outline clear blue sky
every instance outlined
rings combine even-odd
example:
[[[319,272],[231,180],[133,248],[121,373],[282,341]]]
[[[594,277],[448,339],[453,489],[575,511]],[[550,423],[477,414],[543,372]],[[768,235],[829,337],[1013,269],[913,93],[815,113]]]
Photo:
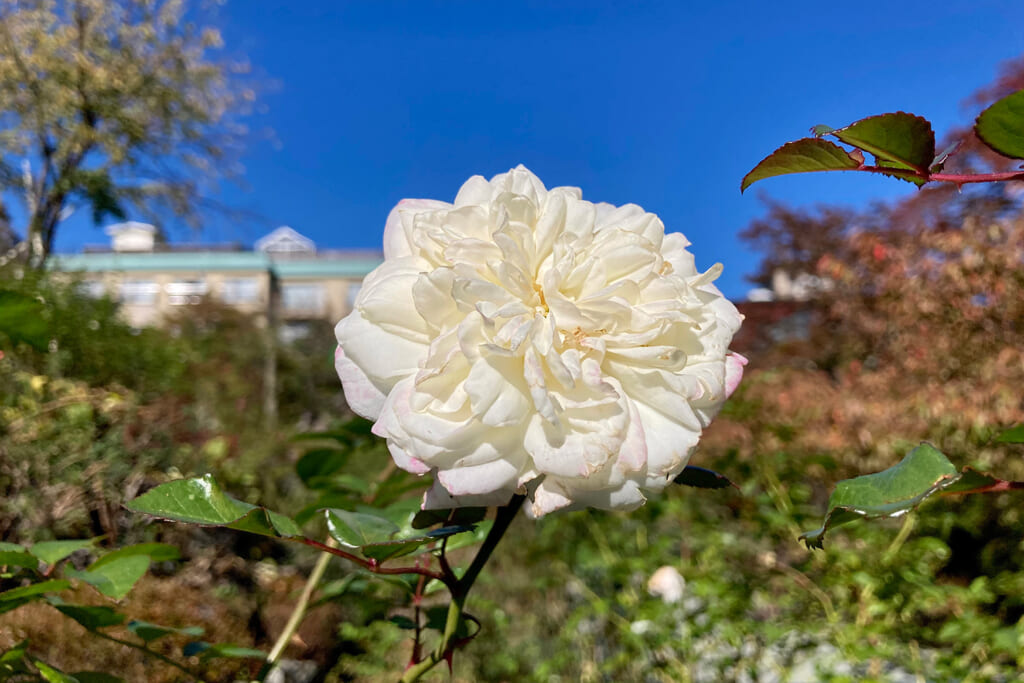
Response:
[[[226,191],[225,200],[263,216],[237,225],[211,222],[202,239],[252,241],[279,224],[288,224],[326,247],[378,247],[387,211],[402,197],[451,198],[470,174],[494,175],[522,162],[548,185],[579,185],[589,200],[639,204],[691,239],[698,265],[726,264],[719,286],[730,296],[742,297],[750,286],[742,279],[758,262],[735,236],[762,208],[757,191],[796,204],[855,203],[913,193],[912,186],[886,179],[834,174],[769,179],[740,196],[740,178],[781,143],[803,136],[813,124],[843,125],[863,116],[901,109],[931,118],[939,134],[977,113],[961,111],[961,100],[994,77],[1001,62],[1024,52],[1024,1],[951,0],[823,3],[750,0],[731,2],[564,2],[231,0],[220,11],[219,18],[229,53],[243,54],[278,85],[261,99],[267,111],[252,120],[253,128],[272,127],[279,144],[255,141],[245,160],[248,191]],[[106,239],[99,230],[72,220],[57,244],[63,252]]]

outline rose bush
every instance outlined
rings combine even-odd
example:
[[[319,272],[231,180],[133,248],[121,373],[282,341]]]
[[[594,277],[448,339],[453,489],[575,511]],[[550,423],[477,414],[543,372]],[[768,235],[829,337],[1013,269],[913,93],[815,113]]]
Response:
[[[506,504],[515,492],[528,495],[527,512],[535,517],[570,506],[628,510],[644,503],[646,491],[659,491],[684,468],[703,431],[740,380],[745,359],[727,350],[742,317],[713,284],[722,266],[698,273],[682,233],[666,233],[661,219],[635,205],[615,206],[584,201],[578,188],[546,188],[533,173],[522,166],[488,180],[475,175],[462,186],[453,203],[431,200],[402,200],[389,215],[384,234],[384,263],[365,279],[351,314],[338,323],[336,364],[350,408],[375,422],[374,432],[385,439],[396,463],[410,472],[435,475],[435,483],[425,496],[424,508]]]

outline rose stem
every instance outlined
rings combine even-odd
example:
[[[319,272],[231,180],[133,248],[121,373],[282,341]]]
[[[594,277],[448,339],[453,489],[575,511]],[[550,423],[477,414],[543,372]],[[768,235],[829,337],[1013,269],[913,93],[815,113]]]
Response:
[[[441,640],[436,649],[425,659],[407,668],[399,683],[412,683],[449,656],[458,626],[461,620],[466,598],[475,581],[524,502],[525,496],[515,495],[507,505],[498,508],[494,524],[472,562],[461,578],[450,588],[452,599]]]

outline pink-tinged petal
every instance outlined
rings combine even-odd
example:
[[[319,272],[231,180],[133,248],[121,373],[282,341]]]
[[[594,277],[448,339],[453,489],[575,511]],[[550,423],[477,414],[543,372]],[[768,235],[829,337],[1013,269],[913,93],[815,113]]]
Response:
[[[411,212],[432,211],[452,207],[449,203],[436,200],[424,199],[402,199],[390,212],[386,222],[383,239],[383,251],[386,260],[412,255],[414,251],[408,235],[405,231],[401,218],[401,212]]]
[[[749,362],[744,356],[734,352],[731,352],[726,355],[725,361],[726,365],[725,380],[725,389],[727,397],[731,395],[739,385],[742,379],[744,368]]]
[[[531,503],[525,506],[525,511],[530,518],[537,519],[551,512],[568,507],[573,503],[572,499],[566,495],[562,487],[553,481],[545,480],[534,490]]]
[[[492,493],[499,491],[514,491],[518,482],[519,467],[505,460],[495,460],[479,465],[465,466],[447,470],[442,470],[437,473],[437,478],[448,492],[454,496],[478,495]]]
[[[426,491],[421,506],[422,510],[449,509],[464,507],[482,507],[501,506],[508,503],[514,492],[510,490],[500,490],[484,494],[453,496],[441,485],[440,481],[436,480],[431,488]]]
[[[638,482],[632,479],[626,479],[618,486],[607,486],[599,488],[587,488],[588,482],[563,481],[559,482],[566,494],[572,500],[574,508],[589,507],[607,510],[632,510],[641,506],[646,500]]]
[[[701,432],[699,426],[695,429],[690,426],[693,421],[690,416],[681,422],[674,416],[670,417],[635,399],[635,405],[642,422],[646,438],[647,456],[647,472],[649,482],[664,477],[671,472],[682,469],[699,440]]]
[[[342,346],[337,346],[335,354],[335,366],[342,384],[347,404],[351,410],[362,417],[371,420],[376,420],[380,413],[386,398],[385,394],[373,384],[362,370],[358,366],[345,356]]]
[[[388,441],[388,449],[394,461],[400,468],[413,474],[420,475],[427,474],[431,468],[421,461],[413,457],[402,448],[393,442]]]

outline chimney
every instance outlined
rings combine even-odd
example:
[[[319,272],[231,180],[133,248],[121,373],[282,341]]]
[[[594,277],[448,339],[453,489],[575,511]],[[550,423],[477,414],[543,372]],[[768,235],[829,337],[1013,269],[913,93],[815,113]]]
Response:
[[[114,252],[153,252],[157,237],[157,229],[154,225],[131,221],[112,225],[105,228],[105,233],[111,237],[111,244]]]

